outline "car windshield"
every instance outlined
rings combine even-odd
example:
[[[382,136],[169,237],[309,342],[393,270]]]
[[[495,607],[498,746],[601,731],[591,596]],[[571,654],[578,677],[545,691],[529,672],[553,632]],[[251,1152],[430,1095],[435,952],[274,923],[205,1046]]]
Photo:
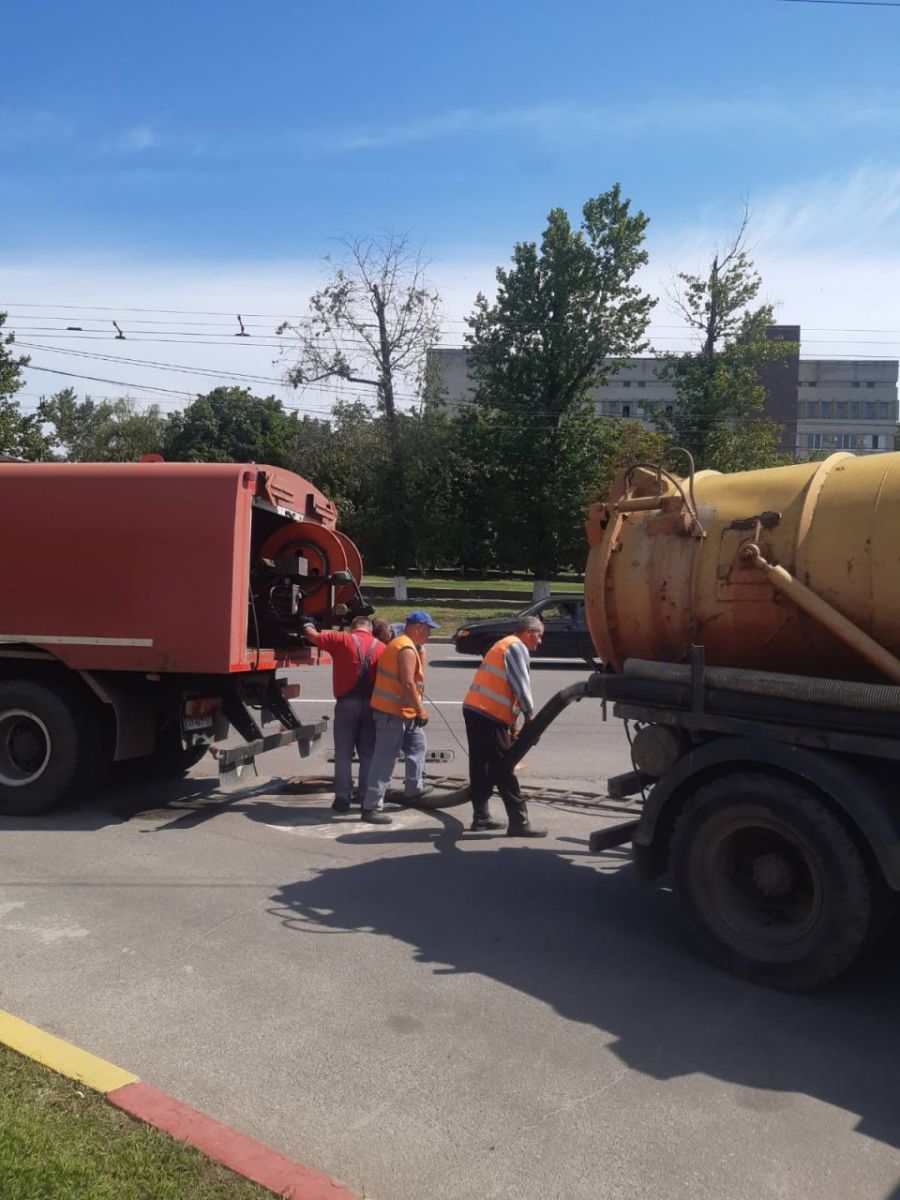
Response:
[[[543,621],[552,620],[573,620],[577,612],[577,602],[569,598],[539,601],[533,604],[523,611],[520,615],[537,616]]]

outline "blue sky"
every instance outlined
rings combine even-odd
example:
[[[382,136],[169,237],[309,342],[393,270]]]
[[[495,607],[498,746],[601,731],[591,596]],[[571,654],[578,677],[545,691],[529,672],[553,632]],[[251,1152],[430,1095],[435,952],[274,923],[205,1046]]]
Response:
[[[696,268],[732,230],[749,200],[756,258],[780,317],[810,329],[804,353],[900,353],[900,157],[899,8],[738,0],[522,3],[290,3],[119,3],[6,0],[1,19],[7,51],[0,89],[0,304],[38,345],[37,317],[76,312],[81,323],[103,306],[129,317],[133,308],[258,312],[275,316],[302,312],[332,238],[392,228],[424,243],[447,305],[447,341],[459,342],[463,314],[517,239],[538,238],[548,209],[560,204],[575,215],[583,201],[617,181],[651,219],[646,287],[659,294],[675,268]],[[239,348],[179,347],[148,345],[128,356],[227,371]],[[239,349],[262,379],[279,376],[263,343]],[[131,372],[94,369],[82,373],[163,384],[162,374],[132,363]],[[30,397],[66,381],[46,374],[28,379]],[[661,303],[655,316],[660,338],[676,319]],[[882,343],[846,332],[866,328],[894,331]],[[79,389],[114,394],[117,388],[74,382]],[[97,352],[116,355],[123,344],[102,341]],[[34,362],[62,363],[44,351]]]

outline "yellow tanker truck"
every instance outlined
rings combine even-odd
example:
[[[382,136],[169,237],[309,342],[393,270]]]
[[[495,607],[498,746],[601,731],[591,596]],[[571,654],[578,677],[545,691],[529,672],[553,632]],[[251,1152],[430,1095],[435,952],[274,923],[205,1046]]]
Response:
[[[607,500],[589,511],[585,601],[592,636],[602,665],[588,680],[558,693],[527,728],[511,754],[521,758],[568,703],[588,697],[605,698],[630,734],[633,771],[609,781],[611,795],[643,795],[642,816],[592,836],[594,852],[631,841],[636,867],[644,879],[671,872],[674,891],[703,948],[726,968],[770,986],[808,989],[835,977],[888,928],[900,887],[900,490],[900,453],[859,457],[837,453],[825,461],[730,475],[705,471],[680,477],[652,465],[635,466],[619,475]]]

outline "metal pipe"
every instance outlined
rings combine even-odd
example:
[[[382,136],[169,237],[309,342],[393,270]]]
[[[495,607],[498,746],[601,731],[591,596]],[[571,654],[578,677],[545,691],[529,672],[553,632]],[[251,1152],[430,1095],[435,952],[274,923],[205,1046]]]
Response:
[[[616,511],[625,513],[629,512],[648,511],[658,510],[662,507],[663,495],[658,496],[626,498],[616,502],[613,507]]]
[[[856,709],[880,712],[900,712],[900,688],[891,685],[854,682],[730,667],[705,667],[703,677],[705,686],[739,693],[814,703],[829,703]],[[693,671],[689,665],[630,659],[624,663],[624,676],[634,679],[690,686]]]
[[[900,683],[900,661],[891,653],[782,567],[771,564],[762,555],[758,546],[751,542],[740,552],[743,559],[764,573],[774,588],[786,596],[798,607],[843,641],[895,683]]]

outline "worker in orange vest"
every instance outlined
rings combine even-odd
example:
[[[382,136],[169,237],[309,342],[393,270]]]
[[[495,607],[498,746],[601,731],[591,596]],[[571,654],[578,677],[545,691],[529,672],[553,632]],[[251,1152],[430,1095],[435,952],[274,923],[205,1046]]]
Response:
[[[522,796],[518,779],[506,758],[506,752],[510,749],[517,717],[520,712],[527,723],[535,712],[530,680],[530,653],[540,646],[544,627],[538,618],[529,616],[520,618],[515,634],[499,640],[486,653],[464,700],[463,711],[468,743],[471,797],[473,806],[472,831],[502,829],[503,823],[491,819],[488,804],[494,788],[498,790],[507,812],[507,835],[518,837],[540,838],[546,836],[546,831],[530,825],[526,803]]]
[[[370,703],[375,721],[375,746],[369,773],[368,787],[362,802],[362,820],[374,824],[391,824],[391,817],[383,811],[384,798],[399,752],[403,751],[405,758],[405,777],[404,800],[413,802],[428,793],[423,781],[427,746],[424,730],[428,717],[424,704],[425,644],[436,624],[428,613],[416,609],[408,615],[403,633],[388,643],[378,662]]]

